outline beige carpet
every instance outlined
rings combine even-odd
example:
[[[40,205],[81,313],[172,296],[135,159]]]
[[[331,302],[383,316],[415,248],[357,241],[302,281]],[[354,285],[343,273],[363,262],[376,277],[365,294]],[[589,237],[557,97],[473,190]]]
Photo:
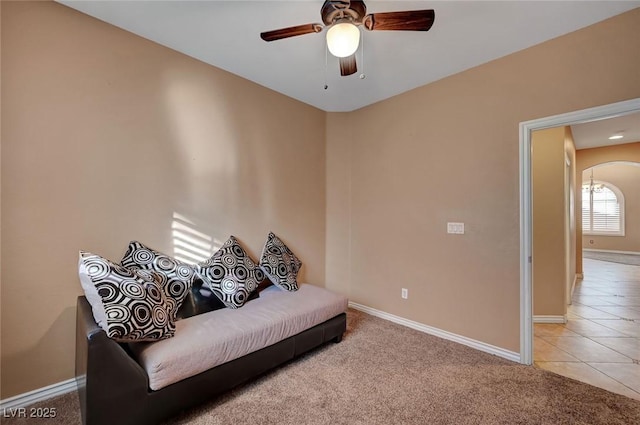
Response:
[[[166,423],[191,425],[220,424],[269,424],[288,425],[321,424],[421,424],[509,424],[626,424],[637,424],[640,417],[640,402],[530,366],[524,366],[376,318],[351,309],[348,314],[348,330],[341,344],[329,344],[209,403],[182,413]],[[3,419],[2,424],[79,424],[77,393],[73,393],[39,404],[59,409],[58,420],[25,420]]]

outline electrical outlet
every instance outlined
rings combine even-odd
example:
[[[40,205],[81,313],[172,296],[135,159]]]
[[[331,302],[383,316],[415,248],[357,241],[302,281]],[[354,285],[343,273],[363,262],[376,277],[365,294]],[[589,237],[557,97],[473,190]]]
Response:
[[[404,299],[408,299],[408,289],[404,288],[402,288],[401,293],[401,297]]]

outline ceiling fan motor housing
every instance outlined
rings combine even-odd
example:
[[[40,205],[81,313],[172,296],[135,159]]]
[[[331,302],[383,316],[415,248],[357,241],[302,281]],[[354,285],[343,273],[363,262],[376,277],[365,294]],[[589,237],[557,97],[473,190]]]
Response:
[[[331,26],[336,20],[345,18],[350,20],[354,23],[359,23],[366,14],[366,7],[363,1],[352,1],[326,0],[321,9],[321,14],[324,25]]]

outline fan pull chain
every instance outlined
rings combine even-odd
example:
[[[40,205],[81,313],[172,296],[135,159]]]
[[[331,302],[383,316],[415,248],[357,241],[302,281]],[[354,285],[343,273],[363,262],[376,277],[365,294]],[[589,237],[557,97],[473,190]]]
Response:
[[[364,35],[365,31],[361,30],[362,35],[361,36],[361,63],[362,71],[359,77],[360,79],[364,79],[367,77],[366,76],[364,72],[365,67],[364,56]]]
[[[328,57],[328,46],[326,40],[326,36],[325,38],[325,60],[324,79],[324,90],[327,90],[328,88],[327,79],[327,75]]]

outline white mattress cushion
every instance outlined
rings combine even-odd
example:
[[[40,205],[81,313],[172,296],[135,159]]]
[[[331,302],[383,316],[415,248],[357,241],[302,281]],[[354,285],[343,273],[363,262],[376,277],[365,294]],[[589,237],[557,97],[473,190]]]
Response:
[[[222,309],[184,319],[176,322],[176,332],[173,338],[151,343],[139,343],[130,345],[138,361],[148,374],[150,389],[157,390],[169,385],[278,342],[323,322],[347,310],[347,299],[343,296],[322,288],[308,284],[301,284],[299,290],[294,292],[285,291],[275,286],[271,286],[262,291],[259,298],[250,302],[238,309]]]

